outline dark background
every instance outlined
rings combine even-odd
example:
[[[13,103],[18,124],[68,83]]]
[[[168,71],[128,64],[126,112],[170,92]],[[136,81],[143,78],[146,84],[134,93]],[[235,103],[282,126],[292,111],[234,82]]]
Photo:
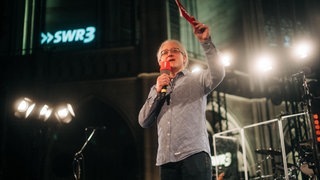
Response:
[[[82,146],[91,132],[87,127],[107,127],[103,130],[98,130],[84,151],[84,164],[83,179],[147,179],[159,173],[154,168],[156,134],[155,129],[143,130],[137,123],[137,116],[155,76],[146,73],[159,72],[155,56],[159,44],[168,37],[187,40],[179,31],[184,28],[191,28],[180,23],[180,18],[174,1],[126,0],[35,0],[31,1],[13,0],[1,1],[0,12],[0,124],[1,152],[0,179],[73,179],[73,156]],[[199,19],[211,27],[216,45],[221,50],[232,49],[236,56],[233,65],[229,68],[225,79],[218,89],[221,92],[247,98],[271,98],[275,104],[287,100],[299,101],[301,86],[284,82],[291,81],[292,75],[301,71],[305,72],[313,97],[319,97],[320,59],[319,43],[320,25],[319,0],[248,0],[208,1],[200,0],[196,2],[198,10],[193,11]],[[53,117],[46,122],[39,121],[36,116],[31,116],[27,119],[21,119],[14,116],[13,104],[17,98],[28,96],[39,104],[44,103],[56,105],[65,101],[74,105],[76,116],[70,124],[57,123]],[[96,26],[96,39],[92,43],[84,44],[80,42],[41,45],[41,32],[54,32],[61,30],[84,28],[90,26]],[[258,77],[254,74],[251,64],[258,50],[267,49],[278,56],[277,70],[270,79]],[[305,63],[292,63],[289,45],[301,37],[311,39],[313,43],[313,53]],[[201,63],[202,59],[198,55],[198,48],[188,49],[191,55],[191,65]],[[319,112],[319,102],[313,98],[313,112]],[[180,1],[190,9],[194,7],[191,1]]]

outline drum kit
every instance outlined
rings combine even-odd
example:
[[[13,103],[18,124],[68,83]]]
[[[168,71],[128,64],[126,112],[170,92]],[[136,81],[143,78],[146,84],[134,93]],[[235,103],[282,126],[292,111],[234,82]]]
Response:
[[[259,161],[256,165],[257,166],[256,175],[252,178],[249,179],[256,180],[266,180],[270,179],[277,180],[281,180],[286,179],[284,171],[284,167],[282,162],[276,162],[275,159],[280,159],[274,157],[281,156],[282,154],[281,150],[271,149],[273,148],[268,148],[266,149],[257,149],[254,151],[258,154],[266,156],[263,160]],[[312,155],[312,147],[310,141],[303,141],[305,142],[300,142],[299,145],[297,159],[295,163],[287,163],[288,177],[288,179],[293,180],[299,179],[299,175],[308,178],[301,178],[304,179],[315,179],[315,175],[314,171],[315,167],[314,159]],[[268,160],[269,158],[271,161],[273,174],[263,175],[262,172],[262,167],[261,167],[264,161]]]
[[[278,165],[277,167],[277,164],[275,160],[276,158],[274,157],[283,155],[281,154],[283,153],[279,150],[276,150],[272,148],[268,148],[266,149],[257,149],[254,151],[258,154],[263,155],[266,157],[257,163],[256,164],[256,175],[252,178],[250,179],[255,180],[264,180],[279,179],[279,177],[282,177],[282,174],[278,174],[277,172],[277,168],[278,170],[280,166]],[[264,166],[266,166],[268,160],[271,160],[272,168],[272,174],[268,174],[266,175],[263,173],[265,169],[264,170]]]

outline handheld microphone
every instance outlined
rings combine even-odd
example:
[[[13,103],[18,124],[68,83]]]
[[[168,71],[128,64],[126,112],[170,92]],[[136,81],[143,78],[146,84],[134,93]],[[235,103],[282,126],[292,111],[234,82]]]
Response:
[[[165,73],[169,75],[171,70],[170,62],[168,61],[163,61],[161,62],[160,63],[160,74],[161,74]],[[163,86],[161,90],[161,96],[165,96],[167,91],[167,86]]]

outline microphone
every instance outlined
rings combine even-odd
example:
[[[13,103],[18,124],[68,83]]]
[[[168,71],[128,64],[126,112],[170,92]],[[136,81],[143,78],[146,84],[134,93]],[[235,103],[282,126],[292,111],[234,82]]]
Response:
[[[160,74],[161,74],[165,73],[169,75],[171,70],[170,62],[168,61],[162,61],[160,64]],[[167,91],[167,86],[163,86],[161,90],[161,96],[165,96]]]
[[[85,131],[92,130],[105,130],[106,128],[106,126],[88,126],[90,127],[86,127],[85,130]]]

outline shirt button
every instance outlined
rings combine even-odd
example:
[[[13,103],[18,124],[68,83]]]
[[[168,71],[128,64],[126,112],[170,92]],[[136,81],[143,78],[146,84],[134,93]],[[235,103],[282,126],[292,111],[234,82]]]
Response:
[[[170,136],[170,133],[167,133],[167,136]]]

